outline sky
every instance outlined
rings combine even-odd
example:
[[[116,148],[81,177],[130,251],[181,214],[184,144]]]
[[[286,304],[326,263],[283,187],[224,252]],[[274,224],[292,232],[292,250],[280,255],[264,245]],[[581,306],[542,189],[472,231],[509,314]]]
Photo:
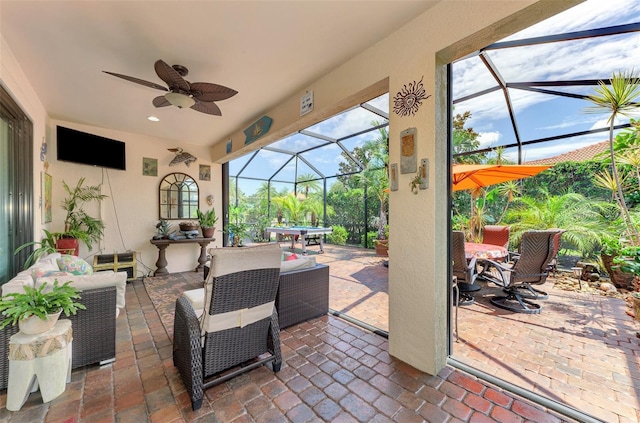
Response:
[[[640,71],[640,33],[627,34],[488,51],[488,55],[506,82],[545,81],[583,79],[609,79],[614,71]],[[591,103],[587,101],[509,89],[521,140],[526,141],[569,133],[607,127],[608,114],[589,114],[584,111]],[[590,0],[564,12],[508,37],[500,41],[514,40],[640,22],[640,0]],[[503,92],[497,91],[454,105],[454,113],[472,112],[466,124],[480,134],[481,149],[514,143],[515,139]],[[453,100],[496,85],[495,81],[479,58],[475,55],[452,64],[452,90]],[[384,122],[383,118],[360,107],[356,107],[306,129],[336,140],[372,126],[372,121]],[[291,155],[262,150],[243,172],[243,176],[265,178],[275,175],[274,180],[295,180],[296,161],[287,162]],[[524,162],[553,156],[606,140],[608,136],[607,132],[594,134],[535,145],[524,149]],[[342,150],[334,145],[317,149],[304,155],[318,172],[301,162],[296,165],[298,174],[307,174],[333,176],[338,170]],[[271,147],[298,152],[323,143],[303,134],[295,134],[271,145]],[[350,150],[377,136],[376,130],[345,141],[343,145]],[[389,115],[389,94],[367,103]],[[236,175],[249,160],[247,155],[230,163],[230,175]],[[240,188],[247,194],[254,192],[262,182],[240,180]],[[594,87],[567,87],[554,89],[580,94],[591,94]],[[517,161],[516,149],[508,149],[505,154],[509,159]],[[287,184],[275,184],[279,189]]]
[[[488,55],[507,82],[544,81],[586,79],[608,79],[615,72],[635,70],[640,73],[640,33],[627,34],[489,51]],[[607,127],[608,114],[588,114],[584,110],[592,104],[585,100],[573,99],[509,89],[522,141],[538,139],[562,134]],[[502,41],[514,40],[640,22],[640,0],[590,0],[511,36]],[[499,91],[472,100],[456,103],[454,113],[471,112],[472,116],[466,123],[480,134],[481,148],[492,147],[516,142],[503,93]],[[453,64],[453,95],[454,99],[497,85],[478,57],[457,62]],[[608,134],[605,132],[547,143],[525,149],[524,161],[553,156],[608,139]],[[594,87],[569,87],[561,90],[578,94],[591,94]],[[517,158],[513,151],[508,156],[513,159]]]

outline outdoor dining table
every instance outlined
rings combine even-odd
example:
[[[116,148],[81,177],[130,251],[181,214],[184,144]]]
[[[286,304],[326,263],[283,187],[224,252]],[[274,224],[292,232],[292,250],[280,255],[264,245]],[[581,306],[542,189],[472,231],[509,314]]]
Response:
[[[509,255],[507,248],[500,246],[489,244],[465,242],[465,254],[468,261],[473,258],[484,259],[500,260]]]

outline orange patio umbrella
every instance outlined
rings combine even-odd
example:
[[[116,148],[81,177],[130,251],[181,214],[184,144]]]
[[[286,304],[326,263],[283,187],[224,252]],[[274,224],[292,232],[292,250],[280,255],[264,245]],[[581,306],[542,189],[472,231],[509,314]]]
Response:
[[[469,164],[452,165],[452,182],[454,191],[465,190],[470,190],[514,180],[521,179],[533,176],[551,167],[551,165],[491,165]]]

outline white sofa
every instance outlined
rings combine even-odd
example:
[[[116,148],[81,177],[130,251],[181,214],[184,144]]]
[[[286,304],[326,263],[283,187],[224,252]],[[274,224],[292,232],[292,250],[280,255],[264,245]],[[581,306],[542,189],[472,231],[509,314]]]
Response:
[[[59,253],[53,253],[41,258],[29,268],[18,273],[13,279],[2,285],[2,295],[24,292],[23,286],[38,287],[44,283],[46,283],[51,286],[57,278],[60,284],[71,281],[71,285],[75,287],[80,291],[113,286],[116,287],[116,305],[115,312],[116,318],[125,306],[125,297],[127,274],[126,272],[101,271],[90,274],[82,275],[46,276],[33,279],[34,269],[39,269],[53,272],[60,271],[57,260],[63,256]]]
[[[85,305],[86,310],[78,310],[76,315],[68,316],[72,323],[73,338],[72,349],[72,369],[98,363],[103,364],[115,360],[116,336],[116,318],[125,306],[125,297],[127,272],[104,271],[82,275],[46,276],[33,278],[36,269],[39,273],[60,271],[58,263],[61,254],[55,253],[42,258],[29,268],[17,274],[13,279],[2,285],[2,295],[24,292],[24,286],[37,287],[46,282],[51,286],[57,278],[60,284],[68,281],[80,291],[80,302]],[[9,338],[18,331],[17,325],[9,325],[0,331],[0,389],[6,388],[8,379],[8,356]],[[62,314],[61,318],[68,318]]]

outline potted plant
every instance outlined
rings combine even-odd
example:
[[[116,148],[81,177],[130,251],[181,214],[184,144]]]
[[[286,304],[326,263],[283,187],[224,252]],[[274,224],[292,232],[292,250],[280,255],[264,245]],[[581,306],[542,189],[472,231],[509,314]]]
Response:
[[[615,267],[619,267],[620,270],[634,277],[632,286],[633,290],[631,296],[632,306],[634,310],[635,319],[640,322],[640,246],[634,245],[620,248],[618,252],[619,255],[613,259]]]
[[[62,206],[66,213],[64,224],[64,232],[58,234],[56,246],[57,250],[73,251],[74,256],[79,254],[79,242],[82,241],[91,251],[93,242],[97,242],[102,239],[104,228],[104,222],[100,219],[92,217],[86,212],[85,207],[88,203],[94,202],[99,202],[108,196],[100,193],[101,185],[87,186],[83,186],[85,178],[81,177],[74,188],[69,187],[63,180],[63,186],[68,195],[63,201]]]
[[[384,231],[384,235],[380,238],[374,240],[376,255],[381,256],[388,256],[388,252],[389,232],[388,225],[385,225]]]
[[[232,246],[242,246],[244,238],[248,236],[248,232],[249,228],[248,224],[238,220],[234,224],[233,222],[229,222],[226,233],[228,233],[231,238]]]
[[[46,289],[47,283],[42,284],[39,288],[24,286],[24,293],[10,293],[0,298],[0,313],[6,317],[0,324],[0,329],[12,324],[18,323],[21,332],[28,334],[37,334],[50,329],[56,322],[61,313],[65,313],[67,317],[72,314],[76,314],[77,310],[86,308],[83,304],[75,301],[80,298],[77,288],[70,286],[70,281],[60,285],[56,279],[51,289]]]
[[[204,212],[199,209],[196,210],[198,221],[203,233],[203,237],[208,238],[213,238],[215,231],[215,225],[218,220],[214,207],[209,210]]]
[[[33,250],[26,260],[23,267],[25,270],[41,258],[49,254],[57,252],[56,243],[58,235],[57,233],[53,233],[43,229],[45,236],[39,241],[34,241],[23,244],[14,250],[14,254],[17,254],[26,248],[38,245],[39,247],[33,249]]]

